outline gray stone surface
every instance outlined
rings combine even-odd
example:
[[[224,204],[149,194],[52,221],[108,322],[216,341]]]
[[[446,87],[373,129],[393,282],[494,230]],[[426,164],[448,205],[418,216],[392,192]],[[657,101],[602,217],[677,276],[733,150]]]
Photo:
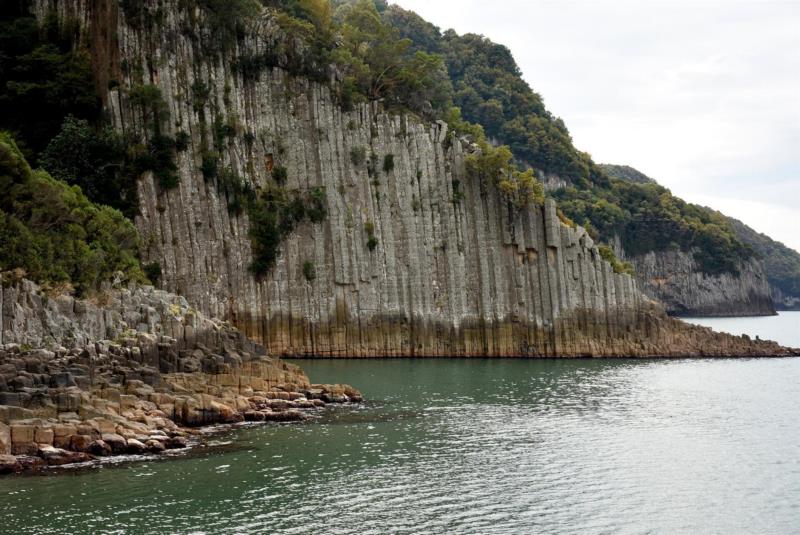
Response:
[[[665,251],[627,258],[634,265],[640,286],[647,295],[663,303],[668,313],[678,315],[717,316],[739,316],[774,315],[775,311],[771,294],[772,290],[761,265],[756,259],[752,258],[739,262],[738,273],[708,274],[702,272],[691,254],[680,251]]]
[[[236,73],[232,58],[274,51],[281,42],[303,56],[302,43],[288,42],[268,12],[248,29],[249,36],[230,55],[209,57],[190,36],[206,32],[173,2],[167,2],[160,26],[153,32],[136,31],[110,10],[78,0],[61,0],[58,11],[79,21],[93,44],[101,40],[107,48],[94,60],[121,83],[104,97],[109,115],[118,131],[143,133],[143,116],[126,98],[126,89],[140,83],[158,85],[171,112],[164,133],[188,132],[190,149],[177,155],[181,182],[175,190],[163,191],[149,172],[139,182],[140,216],[135,219],[141,234],[144,260],[161,262],[164,288],[183,295],[205,315],[225,318],[265,345],[271,354],[350,356],[450,355],[485,356],[692,354],[699,352],[708,340],[699,334],[678,333],[628,275],[614,274],[583,230],[562,226],[552,204],[523,211],[511,210],[492,187],[484,188],[465,174],[464,158],[470,147],[448,133],[446,124],[387,114],[378,103],[363,104],[348,113],[341,110],[328,87],[269,67],[248,80]],[[285,242],[274,269],[260,282],[246,269],[252,259],[246,214],[232,215],[213,181],[205,181],[200,171],[202,139],[210,139],[215,116],[235,126],[236,135],[226,140],[220,163],[242,176],[258,191],[269,183],[271,164],[287,167],[289,189],[323,188],[329,216],[322,225],[302,224]],[[360,146],[377,158],[378,175],[370,178],[366,164],[354,165],[349,153]],[[197,83],[210,89],[208,101],[198,103],[191,93]],[[301,268],[307,260],[315,264],[317,278],[308,283]],[[386,155],[394,155],[394,169],[386,174],[380,165]],[[379,243],[373,252],[366,246],[370,224]],[[458,181],[464,198],[454,199],[453,182]],[[40,15],[52,0],[36,1]],[[122,72],[121,62],[137,68]]]

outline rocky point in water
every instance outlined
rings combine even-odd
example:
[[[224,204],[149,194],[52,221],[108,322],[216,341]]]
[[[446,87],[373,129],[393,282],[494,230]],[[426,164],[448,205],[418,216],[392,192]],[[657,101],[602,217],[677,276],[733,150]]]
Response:
[[[6,283],[0,292],[0,307],[3,311],[0,339],[0,473],[14,473],[89,461],[99,457],[128,454],[157,454],[166,450],[187,447],[201,426],[223,423],[301,421],[328,403],[361,402],[362,394],[348,385],[312,385],[299,367],[265,355],[262,347],[252,342],[228,324],[208,318],[190,308],[184,298],[148,287],[108,290],[101,304],[64,295],[49,296],[29,280]]]

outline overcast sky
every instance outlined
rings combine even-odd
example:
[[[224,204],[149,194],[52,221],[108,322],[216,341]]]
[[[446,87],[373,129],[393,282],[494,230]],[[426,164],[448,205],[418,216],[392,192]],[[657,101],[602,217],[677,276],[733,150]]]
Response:
[[[800,0],[659,0],[557,0],[395,0],[397,4],[415,11],[441,28],[482,34],[510,48],[528,83],[542,96],[549,110],[565,120],[577,147],[592,154],[596,162],[632,165],[688,201],[711,206],[800,251]]]

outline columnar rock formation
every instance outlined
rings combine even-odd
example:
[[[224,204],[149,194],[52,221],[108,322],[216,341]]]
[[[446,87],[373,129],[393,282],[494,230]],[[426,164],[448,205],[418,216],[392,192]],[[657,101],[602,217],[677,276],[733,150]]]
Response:
[[[706,274],[699,269],[692,254],[679,251],[660,251],[632,257],[619,254],[634,265],[637,281],[645,294],[663,303],[668,313],[677,315],[721,316],[775,315],[770,285],[760,263],[754,257],[739,262],[738,273]]]
[[[613,245],[616,256],[632,263],[640,289],[648,296],[664,304],[668,314],[675,315],[719,316],[742,316],[775,315],[775,305],[781,302],[780,290],[770,285],[765,266],[757,256],[740,259],[737,263],[737,271],[713,274],[704,272],[694,258],[694,252],[669,249],[630,256],[624,249],[619,236],[614,236]],[[629,166],[602,164],[603,170],[611,176],[618,179],[641,184],[658,184],[655,180]],[[766,236],[761,237],[737,220],[730,221],[741,242],[752,245],[756,239],[771,242]]]
[[[328,86],[293,76],[279,68],[266,68],[245,77],[235,66],[237,58],[275,56],[280,49],[304,46],[285,37],[268,11],[248,29],[248,37],[223,55],[201,50],[202,16],[191,16],[176,2],[168,2],[156,32],[133,29],[113,7],[105,9],[76,0],[58,1],[61,16],[72,15],[104,50],[95,54],[96,69],[121,82],[105,96],[109,115],[120,132],[143,132],[143,115],[126,97],[126,89],[142,83],[158,85],[170,111],[167,131],[189,133],[189,150],[178,154],[180,185],[164,192],[150,173],[139,181],[140,216],[135,220],[143,238],[145,260],[161,262],[164,287],[181,294],[205,314],[227,318],[274,354],[340,356],[534,356],[770,353],[776,349],[730,338],[724,342],[702,330],[686,328],[666,318],[660,308],[641,295],[630,276],[613,273],[583,229],[563,226],[552,203],[523,210],[512,209],[490,184],[480,184],[465,173],[465,155],[477,148],[451,134],[445,122],[425,123],[406,115],[390,115],[377,102],[342,111]],[[204,141],[212,138],[213,121],[230,126],[219,164],[246,178],[257,192],[270,182],[273,166],[286,167],[288,189],[321,188],[325,192],[328,216],[321,225],[303,224],[284,243],[276,265],[262,281],[248,271],[251,255],[247,214],[230,214],[224,193],[200,172]],[[317,276],[309,282],[302,267],[312,265]],[[42,15],[53,1],[39,0],[37,9]],[[363,150],[367,161],[352,156]]]
[[[307,418],[302,409],[315,409],[329,402],[360,401],[360,393],[345,385],[312,385],[299,367],[266,356],[263,349],[228,324],[208,318],[189,307],[184,298],[148,287],[108,290],[101,294],[100,302],[75,299],[66,295],[52,295],[27,280],[0,280],[0,474],[90,460],[96,455],[157,453],[169,448],[186,447],[187,426],[250,421],[289,421]]]

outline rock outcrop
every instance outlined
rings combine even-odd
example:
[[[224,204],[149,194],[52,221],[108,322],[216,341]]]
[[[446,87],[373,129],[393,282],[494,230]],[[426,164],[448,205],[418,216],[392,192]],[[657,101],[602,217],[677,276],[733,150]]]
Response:
[[[744,243],[754,248],[756,256],[741,259],[737,264],[737,271],[717,274],[705,273],[694,259],[693,251],[670,250],[654,251],[645,254],[629,255],[624,249],[618,236],[614,237],[612,244],[616,255],[632,263],[635,269],[635,275],[640,288],[646,295],[663,303],[668,313],[672,315],[699,316],[746,316],[775,315],[775,308],[784,303],[776,275],[792,263],[797,264],[797,259],[790,257],[792,251],[757,233],[737,220],[727,218],[738,238]],[[625,181],[641,184],[658,184],[655,180],[627,165],[601,164],[601,168],[610,176]],[[770,263],[769,258],[779,247],[784,249],[776,260]],[[789,287],[788,281],[782,277],[783,287]],[[789,261],[781,261],[784,254]]]
[[[552,203],[523,210],[510,207],[492,186],[479,183],[465,172],[465,156],[476,147],[452,134],[444,122],[425,123],[406,115],[391,115],[374,102],[343,111],[328,86],[291,75],[283,69],[266,67],[242,74],[239,58],[278,57],[289,47],[302,56],[302,43],[289,42],[267,10],[227,52],[215,53],[203,48],[203,13],[169,1],[151,31],[131,27],[111,3],[103,8],[77,0],[57,1],[58,13],[80,23],[91,42],[102,41],[104,50],[95,54],[96,69],[119,81],[104,97],[109,117],[120,132],[145,132],[144,116],[126,97],[127,89],[140,84],[157,85],[170,111],[165,133],[188,133],[188,150],[177,154],[180,178],[178,188],[164,191],[149,172],[139,180],[140,214],[135,220],[142,236],[144,259],[161,263],[164,288],[183,295],[205,315],[225,318],[277,355],[350,356],[611,356],[730,354],[772,354],[779,349],[736,339],[725,339],[675,323],[637,289],[636,281],[611,269],[583,229],[563,226]],[[214,124],[227,125],[218,163],[259,191],[269,184],[274,166],[286,168],[288,190],[324,190],[328,217],[322,224],[301,224],[285,242],[275,267],[260,281],[247,270],[252,257],[247,214],[229,211],[225,190],[202,174],[203,149],[214,136]],[[36,11],[43,16],[53,0],[39,0]],[[306,265],[314,267],[314,280],[304,275]],[[367,154],[366,163],[353,155]]]
[[[773,302],[777,310],[800,310],[800,252],[790,248],[762,233],[758,232],[736,219],[728,217],[728,220],[737,236],[741,241],[749,245],[760,259],[764,267],[772,292]]]
[[[618,248],[619,256],[633,264],[639,286],[646,295],[663,303],[668,314],[688,316],[754,316],[775,314],[770,285],[758,260],[751,258],[740,261],[738,273],[705,274],[698,266],[692,254],[680,251],[666,251],[652,252],[639,256],[627,256]]]
[[[0,474],[87,461],[105,455],[154,453],[185,446],[194,426],[245,421],[293,421],[307,418],[307,412],[331,402],[361,401],[360,393],[346,385],[312,385],[299,367],[266,356],[263,349],[228,324],[208,318],[189,307],[184,298],[148,287],[108,290],[94,301],[76,299],[67,295],[49,295],[29,280],[10,281],[0,277],[0,438]]]

